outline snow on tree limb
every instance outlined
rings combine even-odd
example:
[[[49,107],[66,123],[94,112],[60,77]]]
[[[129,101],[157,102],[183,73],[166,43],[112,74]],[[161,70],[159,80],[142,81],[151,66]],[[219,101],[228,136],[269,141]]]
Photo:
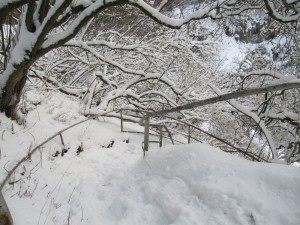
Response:
[[[276,146],[270,132],[266,126],[264,122],[259,116],[252,112],[247,108],[243,106],[236,101],[232,99],[231,99],[227,101],[230,105],[240,112],[248,116],[254,120],[256,122],[263,132],[268,142],[274,158],[276,160],[278,160],[278,155],[277,151]],[[217,87],[212,84],[209,84],[209,88],[210,87],[220,96],[224,95]]]
[[[33,0],[1,0],[0,3],[0,23],[2,18],[3,20],[3,16],[6,16],[7,13],[17,8],[30,2],[33,2]]]
[[[157,116],[165,114],[182,110],[192,109],[193,108],[202,106],[228,100],[236,98],[244,97],[252,95],[258,94],[275,91],[291,89],[296,88],[300,88],[300,81],[298,78],[297,80],[284,83],[282,83],[261,87],[253,88],[245,90],[233,92],[232,93],[224,94],[219,96],[206,99],[186,104],[175,108],[159,111],[154,113],[150,113],[148,116],[152,117],[153,116]]]
[[[294,9],[292,10],[288,9],[288,8],[283,2],[281,6],[276,8],[276,7],[274,3],[276,1],[271,2],[270,0],[264,0],[264,2],[268,11],[270,16],[274,19],[283,23],[287,23],[296,22],[300,19],[300,6],[299,1],[293,0],[286,1],[286,3],[290,5],[290,6],[294,5]],[[285,12],[284,13],[288,15],[283,15],[283,13],[280,13],[280,9],[283,9],[281,8],[285,9]]]
[[[210,6],[206,6],[206,7],[200,10],[194,12],[187,16],[186,18],[182,19],[174,19],[164,15],[157,10],[152,7],[142,0],[129,0],[129,1],[132,5],[136,6],[140,9],[151,18],[158,22],[159,23],[172,28],[178,28],[192,20],[209,17],[214,17],[216,16],[214,11],[213,10],[217,7],[225,2],[227,0],[219,0],[215,2]]]
[[[95,56],[104,62],[106,62],[118,68],[122,71],[126,73],[140,75],[143,77],[146,77],[146,79],[156,79],[162,76],[160,75],[162,74],[150,73],[146,73],[145,71],[141,70],[136,70],[127,68],[119,63],[107,58],[103,56],[99,53],[93,48],[89,46],[88,45],[88,44],[82,41],[71,41],[67,43],[70,46],[74,46],[79,47],[83,49],[87,50]],[[162,77],[162,82],[163,82],[172,88],[173,91],[179,94],[182,91],[178,89],[172,81],[169,80],[164,77]]]

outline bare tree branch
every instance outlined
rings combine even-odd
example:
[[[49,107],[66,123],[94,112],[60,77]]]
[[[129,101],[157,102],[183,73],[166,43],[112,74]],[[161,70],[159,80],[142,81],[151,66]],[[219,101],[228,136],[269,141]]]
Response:
[[[210,104],[213,104],[218,102],[230,100],[231,99],[244,97],[252,95],[264,93],[269,92],[284,90],[296,88],[300,88],[300,83],[298,80],[293,82],[294,81],[284,83],[276,84],[263,87],[253,88],[245,90],[230,93],[207,99],[194,102],[174,108],[160,111],[154,113],[150,113],[148,116],[152,117],[162,115],[173,112],[177,112],[177,111],[190,109]]]

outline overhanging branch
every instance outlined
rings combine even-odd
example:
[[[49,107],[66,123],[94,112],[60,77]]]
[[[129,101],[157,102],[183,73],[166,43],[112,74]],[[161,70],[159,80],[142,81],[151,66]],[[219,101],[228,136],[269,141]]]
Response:
[[[239,91],[234,92],[214,97],[194,102],[173,108],[152,113],[146,115],[152,117],[162,115],[173,112],[195,108],[197,107],[215,103],[232,99],[243,97],[269,92],[279,91],[284,90],[296,88],[300,88],[300,81],[298,80],[294,81],[271,85],[263,87],[253,88],[245,90]]]

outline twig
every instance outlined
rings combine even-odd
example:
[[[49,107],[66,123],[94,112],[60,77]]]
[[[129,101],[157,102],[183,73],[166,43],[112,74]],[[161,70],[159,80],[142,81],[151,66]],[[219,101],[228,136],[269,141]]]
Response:
[[[69,212],[67,221],[67,225],[70,225],[70,210]]]
[[[2,135],[2,141],[4,141],[4,136],[5,130],[3,130]]]
[[[72,192],[69,198],[68,203],[70,203],[70,201],[75,189],[77,188],[75,187],[74,187]]]

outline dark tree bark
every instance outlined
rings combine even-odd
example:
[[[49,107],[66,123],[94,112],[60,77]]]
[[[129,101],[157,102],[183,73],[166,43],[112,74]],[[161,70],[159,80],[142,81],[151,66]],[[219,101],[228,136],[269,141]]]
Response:
[[[0,111],[5,112],[6,116],[17,120],[17,116],[16,109],[21,97],[23,89],[27,79],[27,72],[30,66],[30,62],[26,62],[17,66],[17,68],[12,74],[6,84],[6,86],[0,99]]]
[[[106,8],[126,3],[126,0],[122,0],[101,5],[96,8],[91,7],[91,8],[80,5],[68,10],[72,3],[72,0],[65,0],[62,4],[57,6],[55,12],[48,19],[49,8],[57,3],[46,0],[42,0],[41,8],[37,9],[37,1],[29,0],[25,1],[15,1],[15,4],[9,3],[0,10],[1,14],[0,21],[3,24],[8,13],[17,7],[27,3],[27,9],[25,13],[25,24],[21,24],[21,26],[26,26],[27,31],[33,33],[39,29],[39,34],[36,38],[35,42],[31,48],[24,50],[26,57],[23,61],[17,64],[14,60],[8,58],[6,64],[11,64],[12,66],[10,74],[0,97],[0,111],[5,113],[5,115],[13,119],[17,119],[17,106],[20,100],[23,89],[27,79],[27,73],[30,66],[36,62],[41,57],[53,49],[58,47],[64,44],[76,35],[87,22],[98,13]],[[45,47],[42,46],[47,40],[50,33],[54,29],[60,26],[70,19],[74,18],[74,16],[78,16],[87,10],[89,11],[83,17],[74,19],[76,22],[72,28],[67,27],[66,30],[60,33],[66,33],[62,37],[55,42]],[[36,9],[39,13],[39,20],[43,26],[37,27],[33,20]],[[60,18],[60,17],[64,13],[66,14]],[[67,32],[69,28],[71,32]]]
[[[13,225],[13,222],[12,217],[9,210],[1,191],[0,192],[0,225]]]

